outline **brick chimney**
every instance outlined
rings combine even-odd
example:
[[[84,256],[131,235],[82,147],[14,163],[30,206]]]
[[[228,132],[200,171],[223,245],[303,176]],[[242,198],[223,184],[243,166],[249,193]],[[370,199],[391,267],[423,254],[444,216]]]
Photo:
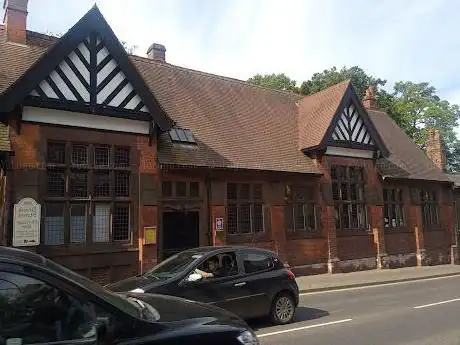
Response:
[[[427,138],[426,147],[426,153],[428,157],[432,160],[437,167],[443,171],[447,170],[446,169],[446,157],[444,147],[441,139],[439,130],[433,129],[429,129]]]
[[[166,49],[164,45],[158,43],[154,43],[148,48],[147,53],[148,58],[161,62],[165,62],[165,55]]]
[[[364,108],[368,109],[377,110],[378,108],[375,95],[375,86],[369,86],[367,90],[366,91],[365,97],[363,99],[363,104]]]
[[[7,36],[7,40],[10,41],[22,44],[26,44],[26,32],[27,16],[28,0],[4,0],[3,5],[3,9],[5,10],[3,22],[4,22],[6,29]]]

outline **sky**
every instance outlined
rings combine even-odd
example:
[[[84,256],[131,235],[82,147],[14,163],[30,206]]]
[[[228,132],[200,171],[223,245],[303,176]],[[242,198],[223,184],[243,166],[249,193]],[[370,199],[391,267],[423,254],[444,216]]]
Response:
[[[460,104],[460,19],[460,1],[438,0],[349,0],[115,0],[29,0],[28,29],[40,32],[64,33],[73,25],[96,3],[119,39],[137,47],[135,53],[144,57],[149,45],[155,42],[166,46],[166,60],[172,64],[245,80],[257,73],[285,73],[298,82],[309,79],[313,73],[335,66],[359,66],[370,74],[388,80],[387,87],[391,87],[395,81],[406,80],[417,82],[427,81],[436,87],[440,96],[452,103]]]

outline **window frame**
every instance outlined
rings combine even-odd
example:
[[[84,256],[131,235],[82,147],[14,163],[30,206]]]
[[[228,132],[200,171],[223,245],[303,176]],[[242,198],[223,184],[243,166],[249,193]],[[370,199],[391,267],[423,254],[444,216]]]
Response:
[[[389,233],[396,232],[407,232],[408,230],[407,216],[406,207],[406,192],[404,188],[392,186],[383,186],[382,192],[383,194],[383,223],[384,231]],[[389,226],[386,226],[385,221],[386,216],[387,212],[387,207],[391,207],[392,205],[394,208],[399,207],[400,211],[400,217],[402,221],[402,225],[400,224],[392,227],[392,218],[389,219]],[[387,199],[388,192],[395,195],[395,200]],[[396,218],[397,223],[399,218]],[[396,196],[399,194],[399,197]]]
[[[285,229],[288,239],[315,237],[322,237],[321,224],[321,217],[320,206],[318,202],[318,187],[313,184],[286,183],[284,187],[285,194],[284,198],[285,202],[284,205]],[[313,210],[314,226],[314,230],[308,230],[306,226],[308,216],[305,215],[305,209],[307,206],[311,206]],[[296,206],[300,205],[302,208],[304,228],[298,230],[295,228],[296,218]],[[305,193],[295,193],[303,189],[306,189],[305,197],[300,195]],[[292,211],[291,218],[288,218],[288,211]],[[292,221],[293,229],[290,225],[290,219]]]
[[[421,188],[420,191],[420,204],[423,229],[428,231],[433,230],[443,230],[443,225],[441,219],[441,214],[440,201],[439,197],[441,193],[434,189],[430,188]],[[431,222],[427,222],[426,209],[429,209],[429,213],[430,219],[433,215],[430,213],[433,211],[435,212],[435,216],[437,219],[436,223]]]
[[[182,200],[199,201],[203,199],[201,187],[201,183],[198,179],[180,180],[169,179],[165,179],[160,182],[161,199],[166,200]],[[177,187],[178,183],[185,183],[185,195],[177,195]],[[198,188],[197,190],[198,194],[196,195],[192,195],[191,190],[191,184],[196,184]],[[170,190],[171,194],[167,195],[165,193],[165,187],[168,183],[170,186]]]
[[[216,252],[212,252],[206,255],[193,265],[191,270],[188,270],[188,272],[185,276],[184,280],[198,268],[202,266],[206,262],[210,259],[216,256],[233,255],[236,261],[238,273],[232,275],[221,277],[211,277],[211,278],[198,281],[194,284],[205,284],[234,279],[239,277],[244,274],[244,269],[241,265],[239,255],[237,250],[225,250],[225,251],[214,253]]]
[[[367,178],[365,168],[360,166],[356,166],[339,164],[332,165],[330,170],[332,193],[334,208],[335,227],[338,234],[343,236],[358,235],[367,235],[371,232],[370,230],[368,209],[366,199],[366,191],[365,187]],[[364,214],[364,226],[355,228],[351,227],[343,227],[342,213],[344,205],[348,205],[348,222],[349,226],[353,223],[352,208],[354,205],[362,207]],[[348,194],[346,200],[341,197],[337,199],[334,194],[335,185],[339,186],[336,188],[342,193],[341,185],[345,185],[345,192]],[[362,178],[352,178],[351,175],[352,168],[355,172],[355,177],[358,173]],[[355,192],[357,198],[353,199],[351,185],[355,185]],[[345,174],[343,177],[339,176],[338,171],[344,168]],[[336,176],[333,176],[333,169],[336,169]],[[339,210],[337,219],[337,209]],[[341,225],[337,226],[337,221]],[[360,198],[360,190],[362,194]],[[358,214],[356,216],[358,219]]]
[[[74,248],[83,247],[88,245],[95,246],[134,246],[134,204],[136,200],[133,185],[136,181],[136,171],[133,165],[135,152],[130,146],[124,145],[83,142],[71,140],[56,140],[50,139],[45,141],[46,153],[45,166],[47,183],[43,191],[43,206],[41,240],[41,244],[47,248],[59,250],[64,247],[70,246]],[[50,204],[59,204],[63,206],[64,238],[63,243],[55,244],[49,244],[45,242],[46,232],[45,222],[46,216],[46,206]],[[94,218],[95,205],[99,203],[108,205],[110,211],[109,218],[109,241],[93,242]],[[85,221],[85,242],[71,243],[71,224],[72,220],[71,209],[74,204],[86,204]],[[128,237],[121,240],[114,240],[113,221],[114,213],[118,203],[129,207],[128,222]],[[64,172],[64,194],[59,196],[49,196],[48,191],[48,174],[49,170],[58,170]],[[86,176],[86,196],[77,197],[71,196],[71,178],[74,171],[84,172]],[[95,176],[101,173],[108,173],[109,179],[109,194],[96,196]],[[127,189],[128,195],[116,195],[115,177],[117,173],[129,173]],[[87,157],[87,164],[72,164],[73,153],[72,149],[73,145],[86,147]],[[50,155],[49,148],[54,145],[55,147],[64,146],[64,162],[57,163],[47,161]],[[101,166],[96,164],[96,151],[100,148],[108,148],[108,165]],[[116,164],[115,160],[116,156],[123,160],[122,164]],[[127,152],[126,163],[123,155],[121,151]]]
[[[226,220],[227,238],[243,236],[250,236],[251,238],[255,236],[263,236],[268,234],[269,228],[266,218],[267,217],[265,204],[263,198],[263,183],[255,182],[227,182],[226,187]],[[250,232],[243,232],[239,230],[240,226],[240,220],[239,216],[241,212],[241,208],[249,206],[249,224]],[[229,207],[236,207],[236,212],[237,226],[234,233],[230,233],[229,229],[230,225],[229,218]],[[254,210],[256,206],[261,207],[262,211],[261,215],[262,217],[262,231],[255,231],[254,227],[255,225],[255,221]],[[236,186],[236,198],[229,198],[229,188],[230,184]],[[248,197],[240,197],[242,186],[249,186]],[[260,186],[260,196],[255,196],[255,186]]]

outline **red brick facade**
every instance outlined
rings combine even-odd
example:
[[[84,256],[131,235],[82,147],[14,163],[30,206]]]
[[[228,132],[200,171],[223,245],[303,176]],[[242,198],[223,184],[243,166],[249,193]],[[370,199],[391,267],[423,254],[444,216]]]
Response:
[[[41,215],[41,244],[34,250],[102,284],[144,271],[178,251],[195,246],[220,245],[243,245],[272,249],[299,274],[346,272],[350,271],[448,263],[456,260],[456,217],[453,184],[444,174],[445,157],[438,132],[430,132],[427,153],[433,163],[386,114],[376,109],[375,90],[368,88],[363,107],[350,82],[345,81],[308,97],[260,88],[227,78],[189,70],[166,63],[161,45],[161,61],[126,55],[97,8],[93,9],[61,39],[26,31],[27,0],[8,0],[6,8],[6,24],[0,27],[0,57],[8,67],[0,72],[2,120],[10,125],[11,148],[14,153],[8,175],[9,223],[6,227],[7,238],[0,240],[10,245],[12,232],[11,215],[14,203],[24,197],[31,197],[48,209],[59,206],[53,215]],[[39,85],[64,60],[79,41],[92,47],[87,53],[95,58],[86,71],[93,86],[78,91],[68,82],[69,92],[87,97],[89,101],[76,102],[61,93],[53,80],[45,93]],[[97,48],[106,48],[127,79],[115,83],[113,70],[101,83],[112,88],[105,101],[99,99]],[[45,225],[59,217],[58,239],[46,240]],[[61,148],[62,161],[49,161],[50,143]],[[124,216],[122,238],[113,235],[120,214]],[[73,162],[74,147],[84,156],[83,163]],[[96,163],[96,148],[107,156],[103,164]],[[38,110],[22,121],[24,106]],[[120,193],[116,191],[117,176],[126,176]],[[101,213],[105,223],[101,228],[96,221],[96,205]],[[123,164],[115,163],[118,151],[128,156]],[[53,183],[60,185],[58,195],[48,192]],[[101,47],[94,30],[104,31]],[[132,90],[124,97],[120,90],[132,84]],[[107,232],[101,241],[99,227]],[[81,212],[72,216],[72,206]],[[96,179],[102,192],[96,193]],[[73,221],[80,223],[77,234]],[[77,186],[75,196],[69,185]],[[50,175],[59,177],[50,183]],[[24,49],[33,44],[35,50]],[[107,121],[107,129],[100,121]]]

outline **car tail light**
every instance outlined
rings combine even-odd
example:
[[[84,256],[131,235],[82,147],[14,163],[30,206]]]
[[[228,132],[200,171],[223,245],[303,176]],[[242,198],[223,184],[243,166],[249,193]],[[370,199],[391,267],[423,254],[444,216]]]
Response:
[[[288,274],[288,278],[291,280],[295,280],[295,275],[291,270],[287,270]]]

